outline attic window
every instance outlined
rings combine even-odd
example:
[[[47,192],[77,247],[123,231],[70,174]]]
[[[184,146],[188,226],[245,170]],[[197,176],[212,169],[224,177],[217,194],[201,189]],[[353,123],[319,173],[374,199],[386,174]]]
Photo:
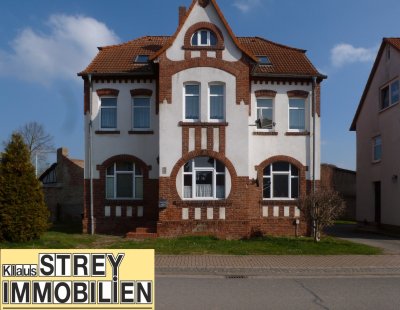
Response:
[[[266,56],[257,56],[259,61],[259,64],[262,65],[270,65],[272,64],[268,57]]]
[[[196,31],[193,35],[191,41],[192,46],[213,46],[217,45],[217,38],[215,34],[211,31],[207,29],[203,29]]]
[[[138,55],[135,60],[135,63],[147,63],[149,60],[149,56],[147,55]]]

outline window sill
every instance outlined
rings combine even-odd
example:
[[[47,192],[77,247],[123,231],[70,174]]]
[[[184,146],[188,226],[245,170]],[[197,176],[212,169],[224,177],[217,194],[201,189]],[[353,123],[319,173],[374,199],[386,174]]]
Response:
[[[298,202],[298,198],[293,199],[283,198],[281,199],[278,198],[274,199],[263,199],[261,200],[261,204],[266,206],[269,205],[269,206],[274,205],[296,205]]]
[[[310,132],[306,131],[294,132],[288,131],[290,132],[286,132],[285,135],[286,136],[310,136]]]
[[[218,126],[225,127],[229,125],[229,123],[225,122],[194,122],[180,121],[178,124],[178,126],[182,127],[186,127],[201,126],[199,127],[208,126]]]
[[[118,130],[98,130],[94,132],[96,133],[94,134],[105,135],[109,134],[113,135],[120,134],[120,131]]]
[[[389,106],[379,110],[379,114],[380,114],[392,108],[393,107],[398,105],[400,103],[398,102],[395,103],[390,105]]]
[[[256,136],[278,136],[278,132],[274,131],[254,131],[252,134]]]
[[[127,132],[129,133],[127,134],[134,135],[134,134],[141,135],[153,135],[154,133],[154,131],[152,130],[132,130]]]
[[[181,47],[183,50],[198,51],[204,50],[207,51],[213,51],[224,50],[225,48],[225,46],[212,45],[208,46],[196,46],[192,45],[188,46],[189,45],[185,45]]]
[[[371,162],[372,165],[376,165],[381,163],[382,160],[380,158],[379,160],[375,160]]]
[[[172,203],[178,207],[228,207],[232,205],[232,203],[227,201],[226,199],[206,200],[184,199],[186,200],[175,201]]]

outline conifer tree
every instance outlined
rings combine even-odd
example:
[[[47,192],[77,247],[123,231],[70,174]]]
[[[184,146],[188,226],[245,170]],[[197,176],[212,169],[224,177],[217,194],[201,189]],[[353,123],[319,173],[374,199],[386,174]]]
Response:
[[[0,239],[6,240],[12,242],[23,242],[39,238],[42,233],[48,228],[48,222],[49,212],[45,204],[43,194],[40,183],[35,176],[35,171],[30,159],[29,151],[20,134],[14,133],[4,152],[1,157],[0,168]]]

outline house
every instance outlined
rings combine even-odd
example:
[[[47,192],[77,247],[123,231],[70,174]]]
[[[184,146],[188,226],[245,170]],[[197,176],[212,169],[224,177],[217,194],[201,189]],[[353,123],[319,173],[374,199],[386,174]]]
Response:
[[[46,204],[50,211],[50,218],[52,222],[61,222],[72,221],[81,222],[83,211],[83,189],[84,163],[82,160],[72,159],[69,158],[67,148],[59,148],[57,151],[57,162],[50,166],[39,178],[42,184]]]
[[[357,220],[361,222],[375,223],[390,226],[400,226],[400,129],[400,95],[399,91],[400,85],[399,77],[400,73],[400,38],[384,38],[363,93],[350,130],[356,131],[357,145]]]
[[[320,84],[326,77],[318,72],[308,59],[305,50],[290,47],[257,37],[236,37],[215,1],[193,0],[189,8],[180,7],[177,31],[171,36],[144,36],[122,44],[100,48],[98,54],[85,70],[79,73],[84,81],[85,145],[85,189],[84,232],[124,234],[130,232],[131,236],[148,232],[165,237],[199,234],[213,235],[224,238],[239,238],[257,234],[283,235],[306,234],[308,227],[298,208],[298,198],[310,191],[320,180]]]
[[[321,182],[320,184],[321,188],[333,190],[338,192],[345,202],[346,206],[344,213],[339,219],[353,221],[356,219],[356,172],[351,170],[340,168],[334,165],[322,163],[321,166]]]

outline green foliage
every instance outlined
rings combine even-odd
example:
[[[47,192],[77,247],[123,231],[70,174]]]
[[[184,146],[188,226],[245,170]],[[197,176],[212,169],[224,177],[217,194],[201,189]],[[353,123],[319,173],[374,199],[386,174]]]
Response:
[[[12,242],[25,242],[34,239],[38,239],[42,233],[46,231],[48,223],[49,212],[44,202],[44,198],[40,183],[35,176],[35,170],[31,163],[29,151],[20,134],[13,134],[2,156],[0,164],[0,240],[4,240]]]

